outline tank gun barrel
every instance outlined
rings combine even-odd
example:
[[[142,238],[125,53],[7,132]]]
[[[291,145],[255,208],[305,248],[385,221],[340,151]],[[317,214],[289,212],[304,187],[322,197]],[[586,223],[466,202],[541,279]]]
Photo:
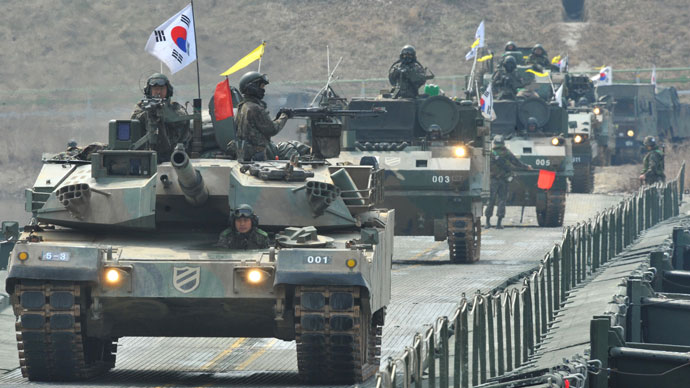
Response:
[[[177,174],[178,178],[178,182],[187,202],[194,206],[201,206],[208,200],[208,190],[199,171],[194,168],[186,152],[178,145],[173,153],[171,157],[171,163]]]

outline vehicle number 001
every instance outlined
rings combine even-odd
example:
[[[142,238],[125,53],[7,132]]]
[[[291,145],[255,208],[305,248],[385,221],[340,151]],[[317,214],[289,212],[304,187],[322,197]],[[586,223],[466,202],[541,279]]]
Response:
[[[305,259],[305,263],[310,264],[330,264],[331,260],[328,256],[307,256]]]
[[[433,175],[435,176],[432,176],[432,183],[450,183],[450,176],[437,175]]]
[[[549,166],[551,165],[551,161],[548,159],[536,159],[535,162],[536,165],[539,166]]]

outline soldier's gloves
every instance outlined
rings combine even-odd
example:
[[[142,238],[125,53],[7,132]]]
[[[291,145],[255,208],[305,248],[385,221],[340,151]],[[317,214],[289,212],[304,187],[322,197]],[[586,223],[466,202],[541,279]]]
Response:
[[[277,114],[275,119],[279,119],[283,114],[289,119],[294,117],[294,112],[292,112],[292,110],[284,108],[281,108]]]

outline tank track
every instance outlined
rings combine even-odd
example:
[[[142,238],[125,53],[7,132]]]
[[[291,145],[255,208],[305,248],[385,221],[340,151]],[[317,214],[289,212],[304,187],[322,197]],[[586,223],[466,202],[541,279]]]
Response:
[[[360,287],[316,287],[298,286],[295,291],[294,310],[298,366],[300,378],[306,383],[327,383],[350,384],[364,381],[374,375],[380,366],[380,350],[382,327],[372,316],[360,295]]]
[[[470,263],[478,261],[480,257],[481,241],[481,220],[470,215],[461,216],[457,215],[450,215],[447,217],[448,223],[448,238],[450,261],[454,263]]]
[[[113,367],[115,363],[116,341],[105,341],[95,338],[88,338],[84,335],[81,298],[82,292],[80,285],[69,282],[50,282],[23,280],[21,284],[16,284],[13,296],[13,310],[18,319],[16,326],[20,366],[23,376],[33,381],[68,381],[88,379]]]
[[[546,227],[559,227],[563,225],[566,200],[566,196],[564,192],[557,191],[555,192],[550,190],[546,192],[546,203],[537,206],[537,219],[539,226]]]
[[[591,193],[593,189],[594,183],[594,175],[592,166],[588,164],[583,167],[576,167],[573,177],[571,179],[571,191],[574,193]]]

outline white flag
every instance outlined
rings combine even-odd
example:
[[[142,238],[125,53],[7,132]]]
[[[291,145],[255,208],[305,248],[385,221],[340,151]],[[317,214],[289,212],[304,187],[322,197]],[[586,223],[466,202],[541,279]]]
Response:
[[[168,67],[173,74],[195,61],[197,57],[193,15],[191,4],[190,4],[155,29],[150,36],[146,45],[145,50],[152,55],[156,57]]]
[[[496,115],[493,109],[493,104],[492,85],[490,82],[487,88],[482,95],[480,101],[480,107],[482,114],[487,120],[492,121],[496,119]]]
[[[472,45],[470,51],[466,55],[466,60],[473,59],[477,54],[478,48],[485,47],[485,32],[484,21],[481,21],[476,31],[475,35],[475,39]]]
[[[595,86],[604,85],[611,85],[612,83],[612,69],[610,66],[606,66],[601,69],[599,74],[592,77],[591,80],[595,82]]]
[[[563,107],[562,101],[563,89],[564,87],[562,83],[559,88],[556,90],[555,94],[555,98],[558,103],[559,107]]]
[[[656,75],[656,68],[654,64],[653,66],[651,76],[651,84],[654,85],[655,91],[656,91],[657,84]]]

